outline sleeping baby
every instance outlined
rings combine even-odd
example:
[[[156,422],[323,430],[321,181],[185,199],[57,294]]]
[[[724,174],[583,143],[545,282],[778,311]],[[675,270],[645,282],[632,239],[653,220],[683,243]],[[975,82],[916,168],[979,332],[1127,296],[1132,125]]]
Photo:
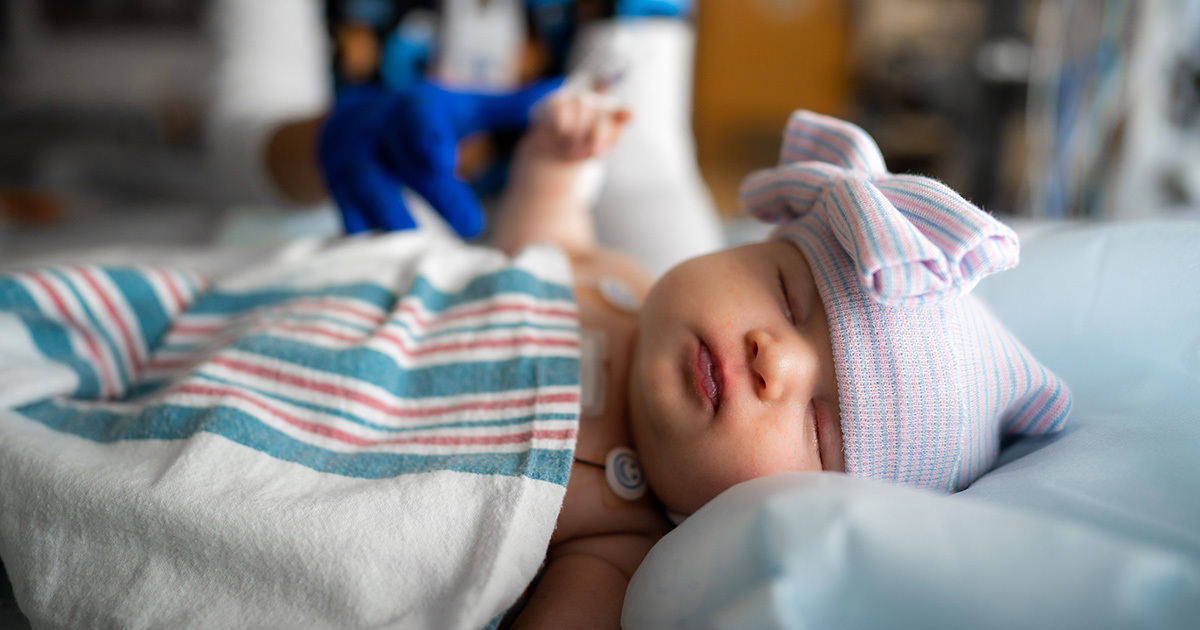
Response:
[[[583,331],[597,330],[605,348],[606,399],[581,418],[573,470],[542,574],[515,627],[617,627],[627,581],[651,546],[668,529],[662,513],[684,517],[738,482],[786,471],[837,471],[949,492],[965,488],[994,462],[1002,435],[1058,431],[1069,413],[1070,395],[1062,382],[1035,360],[967,291],[983,276],[1016,265],[1016,235],[935,180],[887,174],[877,147],[862,130],[846,122],[804,111],[794,113],[785,132],[781,167],[754,174],[743,185],[743,203],[759,217],[780,224],[771,239],[686,261],[652,284],[634,265],[597,247],[575,183],[587,158],[600,154],[614,141],[628,113],[593,107],[585,97],[553,99],[523,142],[495,242],[512,253],[537,240],[558,243],[571,257]],[[639,496],[643,480],[651,492]]]
[[[290,247],[271,260],[216,280],[170,267],[70,265],[0,274],[0,553],[21,610],[39,627],[618,627],[627,584],[648,551],[672,526],[739,482],[785,471],[832,471],[953,493],[967,486],[994,463],[1002,436],[1058,431],[1070,411],[1070,393],[967,292],[984,276],[1017,264],[1017,239],[1010,230],[935,180],[887,173],[877,147],[861,129],[840,120],[800,111],[787,123],[780,166],[748,176],[741,192],[748,210],[777,226],[770,239],[686,261],[654,282],[636,263],[596,245],[585,191],[591,162],[613,147],[630,115],[591,94],[563,92],[544,104],[517,151],[489,249],[420,230]]]

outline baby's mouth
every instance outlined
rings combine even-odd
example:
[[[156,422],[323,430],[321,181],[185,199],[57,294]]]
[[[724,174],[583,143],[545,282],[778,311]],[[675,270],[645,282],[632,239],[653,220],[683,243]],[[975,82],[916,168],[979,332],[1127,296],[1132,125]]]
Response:
[[[704,342],[700,340],[693,366],[693,376],[698,396],[714,411],[718,410],[720,406],[722,387],[722,379],[719,367],[709,348]]]

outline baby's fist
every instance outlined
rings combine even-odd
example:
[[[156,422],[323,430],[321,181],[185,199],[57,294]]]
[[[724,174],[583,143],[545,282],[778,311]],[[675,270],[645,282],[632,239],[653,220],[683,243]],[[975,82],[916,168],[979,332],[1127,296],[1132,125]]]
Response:
[[[612,99],[603,94],[592,92],[561,93],[551,98],[536,115],[528,137],[531,149],[544,156],[564,161],[580,161],[606,155],[616,143],[626,123],[631,119],[632,115],[628,109],[613,106]]]

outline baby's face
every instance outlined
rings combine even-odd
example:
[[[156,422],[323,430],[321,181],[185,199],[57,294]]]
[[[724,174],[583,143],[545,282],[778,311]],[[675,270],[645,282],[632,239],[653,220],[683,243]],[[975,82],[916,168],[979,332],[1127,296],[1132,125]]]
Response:
[[[668,272],[651,290],[641,312],[639,334],[630,377],[630,406],[632,435],[650,485],[668,509],[687,515],[735,483],[784,471],[805,470],[844,470],[838,390],[826,313],[805,257],[788,242],[770,241],[727,250],[685,262]]]

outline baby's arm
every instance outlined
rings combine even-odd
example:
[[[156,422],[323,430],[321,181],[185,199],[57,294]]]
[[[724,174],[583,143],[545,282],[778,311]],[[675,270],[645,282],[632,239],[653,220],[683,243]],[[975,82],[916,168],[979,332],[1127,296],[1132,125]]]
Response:
[[[596,95],[561,94],[546,104],[519,145],[496,225],[494,244],[511,254],[536,241],[556,243],[571,255],[576,269],[601,269],[606,273],[619,275],[638,287],[649,283],[640,267],[597,246],[586,192],[583,188],[589,159],[604,155],[614,145],[630,115],[628,111],[605,108]],[[660,534],[616,533],[580,537],[558,542],[550,549],[543,573],[512,628],[619,628],[622,607],[629,579]]]
[[[624,597],[631,576],[655,542],[656,536],[628,533],[593,536],[561,543],[553,548],[542,576],[524,609],[514,624],[514,630],[534,628],[619,628]]]
[[[513,254],[532,242],[545,241],[557,244],[574,256],[589,254],[596,248],[593,223],[582,186],[588,159],[604,155],[615,143],[623,126],[631,116],[628,110],[603,107],[598,94],[559,94],[544,105],[518,147],[497,219],[494,246]]]

